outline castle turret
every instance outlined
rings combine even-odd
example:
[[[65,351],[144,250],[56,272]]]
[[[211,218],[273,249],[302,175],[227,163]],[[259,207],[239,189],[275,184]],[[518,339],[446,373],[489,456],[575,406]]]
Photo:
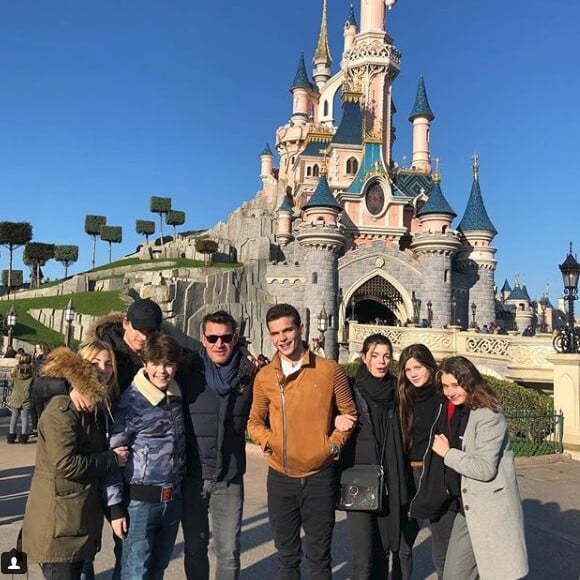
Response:
[[[519,280],[515,280],[514,287],[506,301],[506,304],[512,307],[513,311],[516,328],[520,335],[530,325],[532,325],[533,317],[533,311],[529,294],[525,285],[521,286]]]
[[[426,173],[431,173],[430,152],[430,123],[435,118],[428,101],[424,80],[422,76],[419,79],[416,97],[414,106],[409,118],[413,125],[413,154],[411,167],[415,170]]]
[[[317,317],[324,308],[330,317],[331,325],[324,335],[325,343],[324,348],[327,356],[336,359],[338,354],[337,332],[338,310],[337,294],[338,282],[338,255],[347,241],[337,220],[342,208],[336,201],[327,181],[326,174],[323,174],[310,200],[302,207],[304,221],[295,237],[304,248],[305,282],[304,303],[309,310],[308,317],[310,336],[317,334]]]
[[[290,90],[293,96],[293,106],[291,120],[295,125],[305,125],[310,116],[311,107],[309,95],[312,90],[312,86],[307,75],[304,58],[304,53],[301,53],[296,73],[292,84]]]
[[[272,176],[273,170],[273,164],[274,156],[268,143],[265,147],[260,155],[261,163],[261,168],[260,177],[263,181],[267,178]]]
[[[349,9],[349,13],[346,21],[344,26],[344,30],[343,34],[344,38],[344,44],[343,59],[345,54],[352,48],[353,42],[358,30],[358,26],[356,21],[354,9],[353,5],[351,4]]]
[[[414,235],[411,247],[417,254],[423,266],[424,280],[421,290],[422,310],[421,317],[428,320],[427,302],[432,302],[432,316],[431,325],[435,328],[441,328],[450,323],[452,318],[451,305],[451,274],[452,258],[461,246],[458,232],[450,229],[451,223],[456,214],[450,206],[441,190],[439,177],[436,173],[429,195],[429,199],[417,213],[421,230]]]
[[[344,65],[344,81],[343,90],[361,92],[363,96],[361,106],[364,117],[365,136],[382,143],[382,157],[386,167],[391,167],[392,124],[391,97],[393,81],[400,72],[401,55],[385,29],[385,19],[386,5],[385,0],[361,0],[361,23],[359,33],[355,36]]]
[[[292,215],[292,208],[288,196],[285,196],[283,201],[280,207],[277,211],[277,227],[276,240],[282,247],[286,246],[292,239],[291,227]]]
[[[480,326],[495,321],[494,276],[496,261],[494,257],[496,250],[490,245],[497,232],[488,215],[482,197],[479,180],[478,155],[473,156],[473,181],[469,199],[464,215],[458,227],[463,237],[463,247],[459,253],[457,262],[458,268],[466,274],[471,285],[469,300],[477,305],[475,324]]]
[[[501,298],[504,303],[509,297],[512,291],[512,289],[507,279],[505,279],[503,285],[501,289]]]
[[[327,14],[327,0],[323,0],[323,6],[322,19],[318,43],[313,59],[314,69],[313,74],[313,78],[317,86],[320,90],[331,77],[331,67],[332,59],[330,53],[328,41]]]

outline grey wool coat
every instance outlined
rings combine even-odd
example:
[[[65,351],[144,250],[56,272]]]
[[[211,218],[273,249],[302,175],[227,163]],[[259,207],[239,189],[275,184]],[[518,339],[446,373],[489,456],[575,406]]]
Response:
[[[462,449],[450,449],[444,459],[445,464],[461,475],[461,491],[467,525],[481,580],[517,580],[528,574],[528,565],[521,500],[517,483],[513,455],[510,445],[506,420],[503,413],[484,408],[471,411],[463,438]]]

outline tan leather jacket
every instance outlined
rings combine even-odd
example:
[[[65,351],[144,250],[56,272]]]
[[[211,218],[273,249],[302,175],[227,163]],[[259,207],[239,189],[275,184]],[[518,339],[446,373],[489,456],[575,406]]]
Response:
[[[335,444],[340,452],[352,432],[339,432],[333,427],[336,414],[350,414],[356,417],[356,408],[346,375],[337,362],[316,356],[311,351],[305,351],[300,370],[286,377],[282,373],[280,356],[276,354],[271,362],[257,374],[254,384],[253,402],[248,423],[249,435],[255,443],[272,451],[268,459],[270,467],[291,477],[304,477],[314,474],[330,464],[335,459],[331,446]]]

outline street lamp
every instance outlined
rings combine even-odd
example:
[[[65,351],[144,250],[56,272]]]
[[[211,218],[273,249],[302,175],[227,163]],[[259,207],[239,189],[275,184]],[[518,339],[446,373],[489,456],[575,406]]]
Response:
[[[76,313],[73,303],[71,298],[68,303],[64,312],[64,318],[66,323],[65,340],[65,346],[68,347],[70,346],[72,331],[72,324],[74,320]]]
[[[572,353],[577,353],[579,349],[580,335],[576,333],[574,311],[574,302],[578,297],[578,281],[580,274],[580,265],[572,254],[572,244],[570,244],[570,251],[565,260],[559,267],[562,274],[564,289],[564,296],[568,303],[568,325],[563,327],[554,341],[554,347],[561,352]]]
[[[472,302],[471,307],[472,316],[472,320],[471,327],[473,328],[477,328],[476,318],[477,304],[474,302]]]
[[[324,335],[328,328],[328,316],[324,306],[324,304],[319,314],[317,319],[318,325],[318,330],[320,334],[320,340],[322,345],[324,346]]]
[[[8,347],[13,348],[13,341],[14,329],[16,325],[17,321],[17,314],[13,304],[7,315],[6,319],[6,323],[8,327]]]
[[[412,291],[412,297],[411,302],[412,300],[413,316],[413,322],[414,326],[419,324],[420,309],[421,305],[421,301],[420,299],[416,297],[415,291]]]
[[[452,312],[451,325],[454,326],[456,325],[456,314],[457,300],[455,295],[452,295],[451,302]]]
[[[428,327],[431,328],[433,319],[432,302],[433,301],[429,300],[426,305],[427,307],[427,313]]]
[[[537,301],[540,309],[541,320],[540,325],[540,333],[547,333],[546,322],[546,311],[548,299],[545,295]]]

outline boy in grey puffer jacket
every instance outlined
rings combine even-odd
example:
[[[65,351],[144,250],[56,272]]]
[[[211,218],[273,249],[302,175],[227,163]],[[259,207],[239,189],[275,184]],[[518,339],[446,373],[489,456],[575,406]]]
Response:
[[[120,478],[108,481],[106,488],[107,504],[111,509],[111,525],[116,536],[123,539],[122,578],[161,578],[170,560],[181,517],[181,483],[185,474],[185,431],[180,388],[174,379],[176,368],[181,356],[181,347],[172,337],[156,333],[149,337],[142,352],[144,366],[137,373],[131,385],[120,397],[111,430],[110,447],[129,446],[131,454]]]

